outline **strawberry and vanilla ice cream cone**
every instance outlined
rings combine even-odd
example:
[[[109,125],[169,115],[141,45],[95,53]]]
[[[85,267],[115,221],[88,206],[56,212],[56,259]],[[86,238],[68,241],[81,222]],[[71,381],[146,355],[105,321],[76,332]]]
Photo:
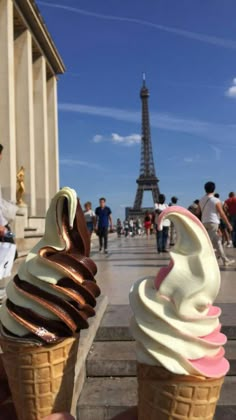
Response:
[[[178,206],[171,206],[161,213],[158,220],[160,230],[165,217],[174,223],[177,234],[176,245],[170,250],[170,262],[168,266],[162,267],[155,278],[150,277],[139,280],[132,287],[130,293],[130,304],[134,315],[131,321],[131,332],[136,341],[138,388],[138,419],[160,420],[171,419],[199,419],[209,420],[213,419],[216,407],[224,377],[229,369],[229,364],[224,356],[225,352],[223,347],[227,340],[225,335],[221,333],[221,326],[219,320],[222,310],[213,304],[220,287],[220,272],[211,242],[205,229],[199,220],[187,210]]]
[[[83,213],[75,191],[67,187],[58,192],[52,200],[46,216],[45,232],[43,237],[30,252],[20,267],[18,273],[10,282],[7,287],[7,299],[3,304],[0,310],[0,343],[3,353],[2,357],[17,414],[19,420],[38,420],[49,414],[57,412],[70,412],[73,392],[75,364],[77,357],[80,330],[89,327],[88,318],[95,315],[96,298],[101,294],[94,278],[97,270],[94,262],[89,258],[90,246],[90,241]]]

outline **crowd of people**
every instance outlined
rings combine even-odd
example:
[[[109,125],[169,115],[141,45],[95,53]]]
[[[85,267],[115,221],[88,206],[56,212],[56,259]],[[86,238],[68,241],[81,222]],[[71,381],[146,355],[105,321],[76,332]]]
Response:
[[[230,192],[227,199],[223,202],[221,202],[219,194],[215,192],[216,187],[214,182],[210,181],[204,185],[205,193],[201,199],[196,199],[189,205],[188,210],[201,220],[209,235],[216,253],[218,260],[225,266],[232,265],[235,261],[227,257],[225,251],[224,247],[232,247],[236,248],[236,197],[234,192]],[[158,231],[158,225],[157,221],[160,213],[168,207],[173,206],[178,204],[178,198],[175,196],[171,197],[171,201],[167,205],[165,194],[159,194],[159,199],[151,211],[146,211],[143,217],[132,217],[126,218],[123,222],[118,218],[115,226],[118,238],[123,237],[148,236],[156,234],[157,253],[168,252],[169,248],[175,244],[176,238],[176,234],[174,226],[168,219],[164,220],[162,229]],[[84,213],[90,235],[94,230],[99,238],[99,250],[107,253],[107,245],[109,228],[113,231],[111,212],[110,208],[106,206],[106,199],[102,197],[99,201],[99,205],[94,212],[91,208],[91,202],[85,203],[85,209]]]
[[[178,197],[172,197],[170,202],[168,206],[165,201],[166,199],[164,194],[160,194],[158,203],[156,203],[152,211],[147,210],[142,218],[140,217],[131,217],[127,218],[122,222],[120,218],[117,219],[116,224],[116,228],[117,236],[120,237],[123,235],[124,237],[145,236],[149,237],[151,235],[155,234],[157,237],[157,248],[158,252],[167,252],[167,243],[170,245],[174,245],[174,236],[175,232],[174,227],[168,220],[165,220],[163,226],[163,230],[158,232],[157,229],[157,220],[160,213],[166,208],[171,205],[177,205]]]

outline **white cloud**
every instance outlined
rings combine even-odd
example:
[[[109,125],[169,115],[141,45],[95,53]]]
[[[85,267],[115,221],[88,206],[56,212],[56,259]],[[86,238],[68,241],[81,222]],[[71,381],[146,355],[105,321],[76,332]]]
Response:
[[[188,163],[192,163],[194,159],[190,157],[186,157],[185,159],[184,157],[184,162]]]
[[[120,136],[120,135],[116,133],[112,133],[112,135],[111,139],[113,143],[118,144],[122,144],[127,146],[131,146],[137,144],[139,144],[141,140],[141,135],[137,134],[133,134],[126,136]]]
[[[103,141],[103,136],[98,134],[93,137],[93,142],[95,143],[99,143]]]
[[[197,163],[197,164],[209,161],[205,154],[204,151],[202,155],[198,154],[197,154],[193,156],[187,156],[183,157],[183,161],[187,164],[193,164]],[[211,145],[210,146],[210,147],[214,153],[213,155],[213,159],[217,161],[219,161],[221,160],[221,156],[222,150],[218,147]],[[176,162],[176,164],[182,162],[182,157],[181,157],[178,155],[172,155],[174,156],[170,156],[166,159],[170,162]],[[212,159],[212,157],[209,158]]]
[[[65,10],[69,12],[75,13],[86,16],[109,21],[124,22],[137,25],[145,26],[155,30],[171,33],[175,35],[180,36],[216,46],[225,48],[236,49],[236,41],[212,36],[211,36],[173,27],[171,27],[148,21],[141,19],[111,15],[107,15],[99,13],[89,11],[84,9],[53,3],[38,0],[37,3],[48,7],[56,8]]]
[[[104,135],[97,134],[93,137],[92,141],[95,143],[99,143],[105,141],[110,142],[114,144],[117,144],[125,146],[132,146],[140,143],[141,139],[141,135],[139,134],[133,134],[125,136],[122,136],[117,133],[110,133],[112,134],[108,137],[102,136]]]
[[[211,147],[215,154],[215,160],[219,161],[221,158],[221,151],[222,153],[221,149],[217,148],[219,147],[212,146]]]
[[[60,160],[60,165],[67,166],[82,166],[95,169],[101,170],[102,168],[101,166],[95,163],[84,161],[76,159],[67,158],[63,158],[61,159]]]
[[[186,157],[183,159],[185,163],[190,164],[199,164],[205,162],[206,162],[205,157],[202,157],[198,154],[195,155],[191,157]]]
[[[188,119],[179,117],[171,114],[163,113],[151,112],[150,117],[151,123],[151,127],[162,129],[167,131],[180,132],[187,134],[196,135],[210,140],[214,145],[219,144],[224,144],[224,147],[227,143],[235,146],[235,140],[236,124],[227,124],[227,125],[198,120],[199,119]],[[79,104],[65,103],[59,103],[58,107],[60,111],[78,113],[90,115],[122,121],[132,122],[140,125],[141,117],[141,111],[137,111],[115,108],[103,107]]]
[[[232,82],[232,85],[228,88],[226,92],[225,91],[226,96],[233,98],[236,98],[236,78],[234,78]]]

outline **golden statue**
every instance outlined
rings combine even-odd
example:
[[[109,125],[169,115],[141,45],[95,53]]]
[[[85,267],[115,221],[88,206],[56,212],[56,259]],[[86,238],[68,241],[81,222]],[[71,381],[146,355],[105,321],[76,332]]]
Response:
[[[19,171],[18,171],[16,179],[17,179],[16,196],[17,205],[21,206],[24,205],[25,205],[25,202],[23,200],[23,196],[25,192],[24,178],[25,174],[25,169],[22,165]]]

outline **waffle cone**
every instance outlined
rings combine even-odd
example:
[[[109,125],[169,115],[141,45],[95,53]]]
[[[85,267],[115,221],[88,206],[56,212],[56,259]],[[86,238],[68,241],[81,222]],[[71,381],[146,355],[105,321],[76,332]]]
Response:
[[[222,384],[224,381],[224,377],[218,378],[209,378],[198,376],[177,375],[167,371],[164,367],[146,365],[138,363],[137,371],[138,381],[138,420],[169,420],[176,419],[181,420],[190,419],[195,420],[199,419],[209,420],[213,419]]]
[[[19,340],[1,337],[0,342],[3,352],[2,357],[18,418],[18,420],[38,420],[54,412],[70,412],[73,393],[74,379],[74,372],[77,355],[79,338],[71,338],[65,339],[59,343],[50,345],[38,345]]]

